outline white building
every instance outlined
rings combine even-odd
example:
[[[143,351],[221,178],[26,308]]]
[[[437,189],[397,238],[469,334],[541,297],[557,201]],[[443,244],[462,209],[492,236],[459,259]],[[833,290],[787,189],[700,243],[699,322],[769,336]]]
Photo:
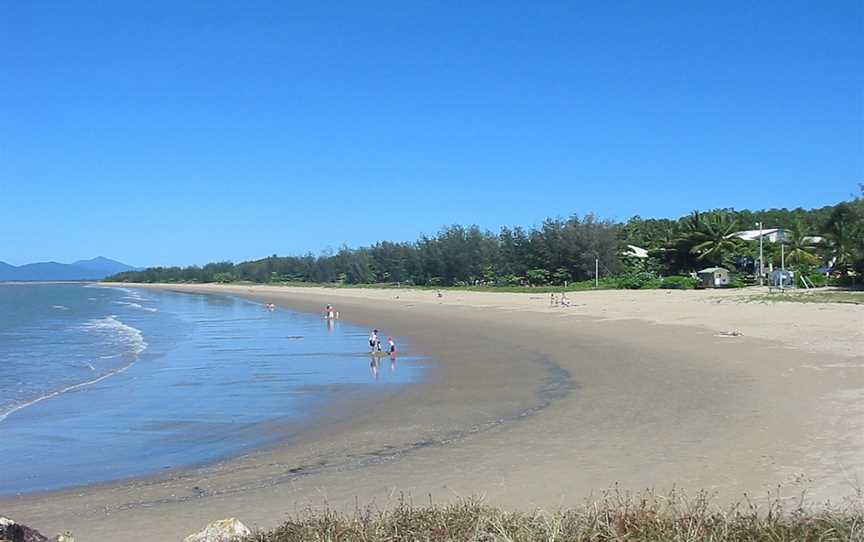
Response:
[[[698,278],[704,287],[713,288],[718,288],[728,286],[730,283],[729,271],[727,269],[719,267],[711,267],[700,270],[697,273]]]
[[[623,253],[624,256],[640,258],[640,259],[649,258],[648,250],[634,245],[627,245],[627,249]]]
[[[774,243],[779,241],[784,242],[788,240],[789,236],[789,231],[779,228],[770,228],[772,229],[752,230],[745,230],[734,233],[733,236],[746,241],[758,241],[761,235],[763,240],[769,242]]]

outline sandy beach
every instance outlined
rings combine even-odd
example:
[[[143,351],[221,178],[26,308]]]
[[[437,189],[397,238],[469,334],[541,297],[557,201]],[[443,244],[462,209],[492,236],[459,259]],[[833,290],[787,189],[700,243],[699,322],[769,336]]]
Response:
[[[344,510],[374,501],[382,506],[405,495],[417,502],[439,502],[475,495],[506,507],[553,509],[578,503],[609,488],[710,491],[722,502],[738,500],[746,493],[758,502],[782,487],[783,494],[797,500],[804,489],[811,504],[851,497],[864,486],[864,305],[750,302],[753,291],[595,291],[569,294],[572,307],[550,307],[549,295],[446,291],[440,299],[427,290],[298,288],[236,285],[161,286],[180,291],[234,294],[301,311],[320,312],[325,303],[334,303],[345,321],[381,329],[431,361],[427,381],[372,398],[350,398],[326,411],[316,426],[291,435],[285,444],[207,466],[113,484],[0,500],[0,513],[51,534],[69,529],[81,540],[139,540],[142,532],[158,540],[177,540],[216,519],[234,515],[253,527],[270,528],[299,508],[328,504]],[[368,362],[360,344],[357,362]]]

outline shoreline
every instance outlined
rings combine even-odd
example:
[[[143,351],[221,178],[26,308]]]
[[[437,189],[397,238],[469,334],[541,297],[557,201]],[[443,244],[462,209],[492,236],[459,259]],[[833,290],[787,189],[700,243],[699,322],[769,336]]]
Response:
[[[335,303],[344,319],[363,326],[378,321],[442,364],[427,382],[386,396],[344,420],[335,412],[302,442],[279,446],[201,468],[180,471],[167,479],[159,477],[0,501],[4,514],[47,531],[68,528],[80,536],[108,536],[116,540],[160,517],[163,538],[178,538],[219,517],[236,516],[253,526],[270,527],[297,505],[327,503],[341,507],[400,494],[446,499],[483,493],[492,503],[523,508],[561,506],[620,483],[624,489],[677,487],[715,491],[725,499],[736,500],[745,491],[764,495],[777,484],[800,486],[800,474],[812,477],[814,500],[853,495],[847,481],[863,472],[860,404],[864,359],[818,348],[818,358],[801,345],[762,340],[746,330],[744,337],[720,338],[709,327],[649,323],[638,318],[594,320],[588,310],[564,314],[527,294],[466,294],[447,291],[440,302],[430,292],[403,290],[323,291],[282,287],[161,285],[155,287],[238,295],[316,313],[327,302]],[[586,301],[579,292],[570,297],[578,305]],[[205,490],[203,496],[188,492],[192,486]],[[745,312],[765,313],[762,307],[750,307]],[[810,306],[814,321],[825,319]]]

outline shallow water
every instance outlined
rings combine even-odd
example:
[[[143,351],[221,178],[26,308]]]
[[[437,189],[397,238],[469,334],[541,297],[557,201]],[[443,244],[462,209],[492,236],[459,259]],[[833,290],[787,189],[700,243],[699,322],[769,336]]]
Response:
[[[340,322],[326,322],[318,316],[283,310],[268,311],[260,304],[234,297],[67,284],[0,285],[0,494],[30,492],[112,480],[209,461],[247,451],[284,436],[272,432],[273,421],[308,420],[314,411],[347,390],[368,392],[409,383],[419,378],[422,368],[412,357],[402,356],[394,363],[385,358],[373,367],[366,351],[367,330]]]

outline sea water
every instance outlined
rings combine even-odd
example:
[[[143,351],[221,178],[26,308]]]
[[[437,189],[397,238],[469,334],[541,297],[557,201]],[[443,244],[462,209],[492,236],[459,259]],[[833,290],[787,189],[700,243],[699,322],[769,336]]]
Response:
[[[402,356],[394,362],[369,358],[366,329],[307,314],[279,309],[271,312],[263,305],[235,297],[77,284],[0,284],[0,494],[15,494],[115,480],[210,461],[244,452],[283,437],[272,430],[280,421],[303,420],[347,389],[370,393],[415,381],[423,368],[410,357]]]

